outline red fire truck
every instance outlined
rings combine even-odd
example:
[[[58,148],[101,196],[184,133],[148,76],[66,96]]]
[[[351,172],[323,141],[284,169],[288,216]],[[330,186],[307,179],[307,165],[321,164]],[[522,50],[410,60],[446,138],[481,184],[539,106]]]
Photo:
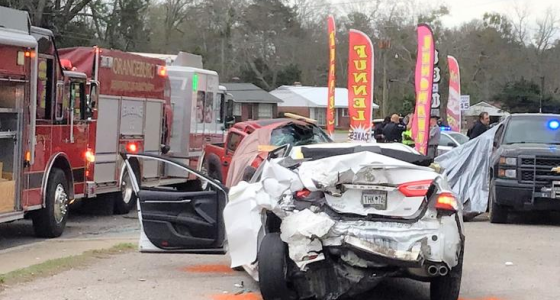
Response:
[[[118,153],[122,151],[158,154],[169,149],[169,142],[172,120],[169,82],[163,60],[110,50],[95,48],[76,48],[57,51],[52,32],[31,26],[26,12],[0,7],[0,109],[0,167],[2,174],[0,181],[0,223],[27,217],[32,219],[36,235],[43,237],[56,237],[62,235],[68,215],[68,205],[78,199],[97,198],[110,199],[116,213],[127,213],[135,204],[135,199]],[[135,166],[142,169],[142,181],[157,181],[163,173],[159,166],[146,164]]]

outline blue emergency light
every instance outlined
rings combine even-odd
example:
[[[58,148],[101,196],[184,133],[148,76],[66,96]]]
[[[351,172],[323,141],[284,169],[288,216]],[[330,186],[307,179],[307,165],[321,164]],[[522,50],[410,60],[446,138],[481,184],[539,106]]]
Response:
[[[445,131],[451,131],[451,127],[443,126],[441,126],[440,129],[440,131],[444,132]]]
[[[553,130],[557,130],[560,126],[560,122],[556,120],[552,120],[550,121],[549,121],[547,125],[549,129]]]

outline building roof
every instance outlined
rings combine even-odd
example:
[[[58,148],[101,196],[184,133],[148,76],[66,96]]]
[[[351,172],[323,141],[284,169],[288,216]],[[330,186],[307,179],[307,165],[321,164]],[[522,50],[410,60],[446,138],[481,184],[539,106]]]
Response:
[[[279,106],[294,107],[327,107],[328,89],[327,87],[295,86],[282,86],[273,91],[269,92],[283,101]],[[335,88],[335,108],[348,108],[348,92],[347,88]],[[379,106],[377,104],[373,103],[373,108],[378,110]]]
[[[253,84],[249,83],[222,83],[221,85],[225,87],[228,93],[232,94],[234,102],[243,103],[281,103],[282,100],[274,96],[270,93],[260,88]]]
[[[477,116],[481,113],[483,112],[487,112],[490,116],[505,116],[509,115],[509,113],[496,106],[490,104],[486,102],[483,101],[471,106],[470,106],[469,110],[465,111],[462,115],[469,116]]]

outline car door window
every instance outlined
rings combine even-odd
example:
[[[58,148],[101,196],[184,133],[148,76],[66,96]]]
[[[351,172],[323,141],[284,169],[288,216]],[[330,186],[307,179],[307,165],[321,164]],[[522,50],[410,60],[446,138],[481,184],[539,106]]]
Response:
[[[158,250],[199,253],[224,253],[225,228],[222,219],[223,210],[227,202],[227,192],[221,184],[202,174],[178,162],[160,156],[139,154],[122,154],[128,174],[132,174],[128,179],[131,184],[139,204],[139,219],[141,223],[141,229],[147,240],[142,242],[141,249],[154,249]],[[161,173],[159,178],[149,180],[143,179],[142,170],[149,166],[155,164]],[[208,182],[206,191],[202,189],[202,181]]]

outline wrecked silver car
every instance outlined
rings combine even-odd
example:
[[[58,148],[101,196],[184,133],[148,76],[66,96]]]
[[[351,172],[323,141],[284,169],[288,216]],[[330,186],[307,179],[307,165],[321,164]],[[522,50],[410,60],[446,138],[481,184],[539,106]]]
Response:
[[[250,182],[241,182],[229,190],[229,202],[224,211],[224,219],[233,267],[242,267],[259,283],[264,300],[279,299],[335,299],[363,294],[371,290],[382,280],[389,277],[401,277],[430,282],[431,299],[449,300],[458,298],[461,280],[464,244],[462,217],[462,202],[457,199],[448,185],[445,177],[430,167],[431,161],[406,149],[387,148],[383,145],[325,144],[282,149],[281,154],[271,155],[259,168]]]

